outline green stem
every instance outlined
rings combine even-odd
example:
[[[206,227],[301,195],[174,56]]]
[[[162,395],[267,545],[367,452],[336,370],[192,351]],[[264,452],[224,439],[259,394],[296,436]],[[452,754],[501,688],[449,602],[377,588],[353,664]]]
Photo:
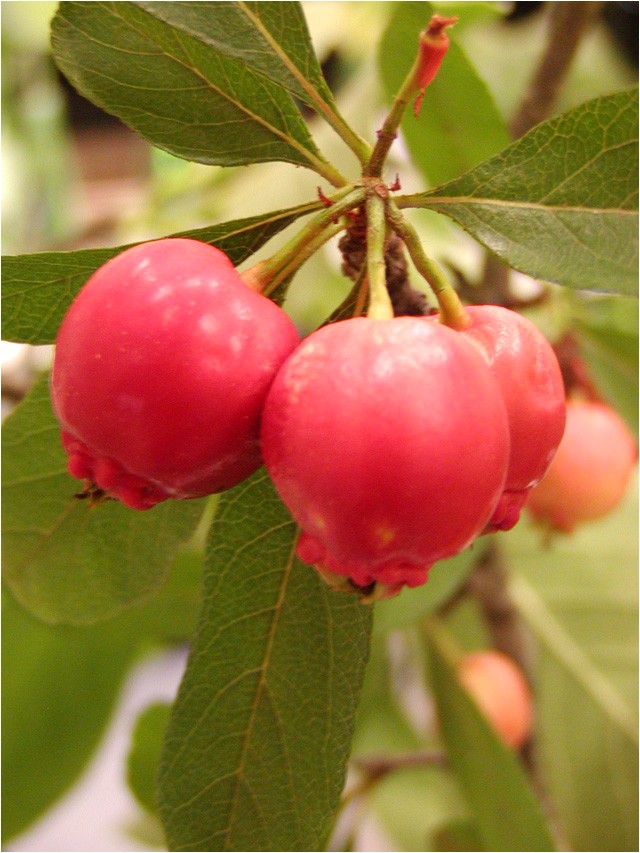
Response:
[[[393,308],[386,284],[386,269],[384,255],[384,250],[386,231],[385,202],[375,191],[370,191],[366,201],[367,225],[367,272],[369,287],[369,305],[367,316],[372,319],[391,319],[394,315]]]
[[[310,168],[318,174],[323,177],[331,184],[337,188],[347,187],[349,183],[346,177],[345,177],[327,161],[323,158],[308,154],[308,158],[310,162]]]
[[[346,225],[344,218],[340,218],[338,222],[329,224],[314,237],[305,242],[298,250],[295,256],[273,276],[262,292],[264,296],[269,296],[278,286],[284,282],[304,263],[327,242],[333,237],[345,229]]]
[[[414,228],[402,215],[395,202],[389,199],[387,207],[388,218],[391,225],[404,242],[415,266],[418,271],[429,284],[437,299],[442,321],[452,328],[461,330],[467,328],[470,323],[470,319],[455,290],[443,272],[424,252],[419,236]]]
[[[309,245],[315,244],[316,238],[321,237],[320,245],[336,233],[331,227],[344,213],[360,205],[364,199],[364,190],[351,184],[329,198],[330,205],[315,216],[290,240],[269,258],[246,271],[243,275],[248,284],[258,291],[264,293],[272,292],[275,287],[284,280],[283,271],[289,275],[310,256]],[[328,228],[328,236],[322,238]],[[341,230],[345,225],[341,225],[337,230]]]
[[[413,95],[418,91],[417,80],[417,74],[420,64],[420,54],[418,54],[409,72],[396,95],[389,113],[386,118],[382,128],[378,132],[378,139],[366,168],[364,174],[373,177],[380,177],[387,155],[397,135],[397,131],[407,106]]]

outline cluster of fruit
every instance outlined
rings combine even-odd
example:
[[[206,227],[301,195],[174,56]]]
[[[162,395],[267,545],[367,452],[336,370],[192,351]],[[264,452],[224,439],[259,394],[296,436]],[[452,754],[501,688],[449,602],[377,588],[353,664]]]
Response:
[[[71,475],[86,481],[89,494],[111,496],[136,509],[146,509],[168,498],[194,498],[225,490],[245,479],[264,462],[279,494],[302,529],[297,554],[338,586],[382,584],[388,594],[423,583],[433,562],[458,553],[484,532],[513,527],[531,490],[545,474],[563,434],[566,419],[563,382],[553,350],[535,326],[517,313],[491,305],[468,308],[469,326],[463,331],[452,330],[433,317],[355,318],[324,326],[301,342],[292,321],[276,304],[246,285],[225,253],[199,241],[173,238],[139,245],[120,253],[95,272],[74,301],[58,334],[51,389]]]

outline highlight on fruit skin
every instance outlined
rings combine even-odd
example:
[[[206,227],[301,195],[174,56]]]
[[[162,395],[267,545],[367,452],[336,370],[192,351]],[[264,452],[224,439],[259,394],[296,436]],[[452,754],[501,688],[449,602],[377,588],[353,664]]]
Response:
[[[521,748],[531,736],[533,721],[533,700],[530,688],[521,670],[511,658],[496,650],[483,650],[466,654],[457,664],[456,672],[459,680],[485,717],[506,745],[516,750]]]
[[[268,395],[263,414],[261,437],[266,467],[282,499],[303,531],[298,544],[298,556],[340,587],[350,583],[363,590],[375,583],[386,587],[385,596],[425,582],[431,565],[464,549],[483,531],[503,491],[509,452],[509,438],[504,402],[482,355],[463,336],[427,317],[399,317],[387,320],[356,318],[327,325],[307,337],[283,365]]]
[[[168,238],[138,245],[121,252],[94,272],[76,297],[62,323],[57,338],[51,382],[52,405],[60,424],[70,475],[85,480],[87,496],[112,496],[133,509],[147,509],[168,498],[194,498],[231,488],[260,467],[259,421],[264,399],[280,365],[300,341],[294,324],[278,306],[246,285],[228,257],[214,246],[192,239]]]
[[[569,533],[582,523],[605,516],[617,507],[623,499],[638,459],[638,448],[634,437],[621,417],[608,404],[571,398],[567,404],[567,421],[564,435],[550,468],[543,480],[532,491],[526,506],[534,519],[558,531]]]

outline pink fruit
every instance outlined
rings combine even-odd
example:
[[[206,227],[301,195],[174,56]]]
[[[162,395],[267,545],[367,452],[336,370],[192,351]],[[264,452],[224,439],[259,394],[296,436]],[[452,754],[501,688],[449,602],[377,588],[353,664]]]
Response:
[[[533,701],[529,687],[520,669],[509,657],[495,650],[472,652],[463,657],[458,666],[457,671],[459,679],[488,721],[507,745],[515,749],[520,748],[530,737],[532,727]]]
[[[637,460],[637,448],[634,438],[624,422],[613,409],[602,403],[574,400],[567,402],[567,421],[564,435],[552,464],[542,482],[532,490],[527,506],[534,518],[545,521],[553,528],[566,532],[572,531],[579,523],[606,515],[620,503],[624,495]]]
[[[265,463],[279,493],[303,531],[297,550],[301,559],[331,574],[348,577],[360,588],[379,581],[394,590],[425,583],[428,569],[436,560],[458,553],[475,539],[491,517],[504,486],[509,447],[508,429],[502,397],[481,355],[462,335],[428,318],[402,317],[389,320],[353,319],[331,324],[310,335],[286,361],[269,392],[263,415],[262,440]]]
[[[73,302],[59,330],[51,384],[53,407],[61,424],[69,471],[135,509],[146,509],[167,498],[193,498],[229,488],[252,473],[261,463],[258,437],[260,410],[277,369],[300,340],[292,323],[280,308],[245,285],[226,254],[200,241],[175,238],[133,246],[107,262],[92,275]]]
[[[561,372],[552,347],[535,325],[518,313],[499,306],[486,305],[467,308],[472,325],[463,332],[481,350],[502,393],[508,416],[511,445],[511,451],[504,493],[490,522],[490,528],[508,530],[517,523],[521,509],[528,497],[530,489],[540,481],[549,467],[563,434],[565,422],[565,393]]]

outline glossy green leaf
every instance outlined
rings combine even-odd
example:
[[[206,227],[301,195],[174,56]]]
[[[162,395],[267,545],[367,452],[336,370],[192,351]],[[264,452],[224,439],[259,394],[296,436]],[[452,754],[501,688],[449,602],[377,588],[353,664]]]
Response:
[[[107,111],[117,116],[155,145],[183,158],[209,164],[232,165],[278,160],[314,168],[324,163],[291,96],[240,60],[217,52],[206,42],[162,20],[155,3],[137,4],[129,2],[64,2],[52,22],[52,46],[57,65],[79,92]]]
[[[540,806],[529,784],[522,766],[515,754],[503,744],[455,676],[455,660],[448,646],[448,636],[439,624],[433,622],[428,633],[433,690],[442,733],[451,765],[455,771],[474,817],[484,849],[494,851],[542,851],[555,850],[556,846],[547,826]]]
[[[638,525],[637,484],[631,484],[627,501],[610,516],[582,527],[570,536],[556,536],[545,551],[541,551],[541,532],[522,522],[504,540],[504,549],[515,572],[511,594],[537,640],[539,649],[536,678],[537,738],[541,775],[563,834],[572,849],[611,850],[636,850],[638,846],[638,589]]]
[[[80,484],[66,473],[66,458],[59,439],[59,427],[50,405],[47,377],[41,377],[28,396],[6,420],[3,431],[3,490],[5,502],[2,520],[3,546],[3,577],[17,599],[30,611],[45,621],[81,624],[108,618],[155,593],[165,580],[175,551],[193,530],[203,511],[203,500],[165,502],[146,512],[133,511],[113,500],[94,508],[74,497]]]
[[[9,594],[2,592],[2,671],[3,696],[2,719],[2,835],[5,840],[23,831],[47,808],[67,790],[85,766],[108,721],[116,699],[119,686],[133,658],[138,642],[131,640],[129,628],[120,622],[88,627],[49,626],[33,618],[16,603]]]
[[[137,719],[132,735],[132,742],[127,761],[127,780],[129,787],[140,804],[151,813],[156,813],[156,781],[164,737],[172,707],[166,703],[155,703],[144,710]]]
[[[488,89],[461,48],[455,41],[455,28],[452,28],[450,46],[436,78],[427,88],[419,117],[415,117],[411,108],[407,110],[401,128],[413,160],[432,185],[453,179],[505,148],[510,140],[507,130]],[[393,3],[391,18],[378,50],[380,70],[385,92],[390,103],[409,70],[418,49],[418,34],[425,29],[434,11],[433,4],[426,2]],[[467,12],[463,7],[459,13],[463,21]],[[461,4],[470,8],[481,4]]]
[[[97,268],[132,244],[110,248],[86,249],[68,252],[50,252],[3,257],[2,330],[3,339],[34,344],[53,344],[59,326],[73,298],[89,277]],[[169,236],[193,238],[214,245],[226,253],[236,266],[252,255],[266,242],[301,216],[318,208],[321,203],[315,202],[284,210],[177,233]]]
[[[451,217],[484,245],[515,268],[534,277],[581,289],[627,294],[637,293],[638,201],[638,90],[630,90],[595,99],[565,114],[541,124],[499,154],[458,179],[426,193],[408,197],[412,206],[426,207]]]
[[[175,28],[204,43],[221,55],[239,60],[256,71],[288,90],[298,98],[311,106],[319,100],[328,105],[333,105],[333,99],[324,79],[311,42],[301,5],[297,2],[227,2],[135,2],[136,5]]]
[[[375,610],[374,625],[376,632],[386,632],[393,629],[413,625],[439,608],[453,595],[470,572],[475,562],[481,555],[484,544],[481,540],[454,558],[437,562],[430,571],[427,583],[414,589],[405,589],[400,595],[377,604]]]
[[[297,529],[275,494],[266,474],[262,471],[223,496],[211,531],[206,566],[204,605],[200,623],[171,720],[161,764],[159,806],[171,850],[318,850],[326,841],[341,792],[367,652],[371,611],[350,597],[331,591],[320,582],[313,570],[294,559]]]

